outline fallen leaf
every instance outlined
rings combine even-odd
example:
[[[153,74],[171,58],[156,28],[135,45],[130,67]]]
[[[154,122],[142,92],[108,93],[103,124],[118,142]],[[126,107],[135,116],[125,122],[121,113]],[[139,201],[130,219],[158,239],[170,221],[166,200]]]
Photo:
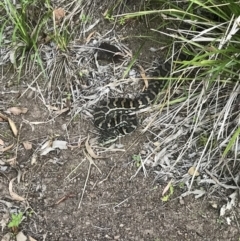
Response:
[[[24,235],[22,231],[20,231],[16,236],[16,241],[27,241],[27,237]]]
[[[0,141],[0,145],[4,146],[4,142],[1,138]]]
[[[65,10],[62,8],[56,8],[58,9],[54,9],[53,12],[54,18],[57,24],[58,23],[65,17]]]
[[[100,170],[96,164],[94,162],[91,156],[89,155],[83,150],[83,152],[86,157],[90,163],[90,166],[93,165],[97,168],[100,174],[102,174],[101,170]]]
[[[211,208],[218,209],[218,205],[216,201],[212,200],[211,201],[210,199],[209,204],[213,207]]]
[[[12,108],[8,108],[7,111],[8,111],[14,115],[18,115],[27,113],[28,109],[24,107],[10,107]]]
[[[67,144],[67,142],[66,141],[58,140],[54,140],[52,144],[52,148],[57,149],[57,148],[61,150],[63,150],[68,149]]]
[[[96,159],[100,158],[104,158],[104,157],[99,156],[95,154],[88,142],[89,138],[89,135],[85,143],[85,146],[87,151],[91,157]]]
[[[30,236],[28,236],[29,241],[38,241]]]
[[[30,160],[31,165],[34,165],[37,161],[37,154],[34,153],[32,156],[31,161]]]
[[[199,176],[200,175],[196,168],[196,167],[193,166],[189,168],[188,173],[189,175],[194,176],[192,175]]]
[[[93,35],[93,33],[94,35],[96,31],[91,32],[87,37],[86,39],[86,43],[87,45],[90,41]]]
[[[23,201],[26,199],[20,196],[14,192],[13,191],[13,183],[16,178],[13,178],[9,183],[9,191],[10,195],[13,199],[14,200],[19,201]]]
[[[8,117],[4,115],[1,113],[0,112],[0,116],[3,120],[7,121],[8,119]]]
[[[13,144],[12,144],[9,146],[1,149],[0,147],[0,151],[3,152],[7,151],[13,147],[15,145]]]
[[[23,142],[23,145],[26,150],[31,150],[32,148],[32,143],[28,141],[24,141],[26,142]]]
[[[43,150],[48,147],[50,147],[52,145],[52,141],[50,140],[49,140],[45,142],[40,149]]]
[[[54,150],[52,147],[47,147],[41,151],[40,155],[42,156],[46,155],[50,152]]]
[[[59,140],[51,141],[50,140],[43,144],[43,146],[41,148],[41,154],[39,155],[45,155],[49,153],[49,152],[54,150],[56,149],[65,150],[63,149],[68,149],[67,144],[67,143],[68,142]]]
[[[166,192],[168,192],[169,189],[171,185],[172,181],[173,180],[170,180],[166,187],[164,189],[162,193],[162,196],[164,196]]]
[[[146,76],[145,71],[141,65],[138,65],[138,66],[140,70],[140,74],[143,80],[144,80],[146,90],[148,87],[148,81]]]
[[[8,122],[15,137],[17,136],[18,132],[17,128],[14,122],[9,118],[8,117]]]
[[[157,147],[158,147],[162,144],[161,143],[157,141],[158,142],[154,142],[153,145]]]

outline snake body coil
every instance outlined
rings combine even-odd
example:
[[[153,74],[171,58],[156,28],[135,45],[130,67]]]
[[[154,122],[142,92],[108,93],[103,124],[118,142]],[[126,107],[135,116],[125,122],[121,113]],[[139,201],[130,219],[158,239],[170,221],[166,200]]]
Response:
[[[101,101],[98,107],[95,108],[94,113],[94,125],[99,129],[101,137],[100,138],[100,142],[104,145],[115,141],[119,137],[130,133],[134,131],[137,127],[138,123],[136,115],[136,111],[140,109],[144,108],[150,105],[154,100],[165,84],[166,80],[154,78],[149,80],[149,84],[148,89],[142,92],[138,97],[134,99],[126,98],[110,98],[106,100]],[[164,77],[168,76],[171,68],[171,66],[167,61],[166,63],[159,65],[155,70],[152,75],[152,77]]]

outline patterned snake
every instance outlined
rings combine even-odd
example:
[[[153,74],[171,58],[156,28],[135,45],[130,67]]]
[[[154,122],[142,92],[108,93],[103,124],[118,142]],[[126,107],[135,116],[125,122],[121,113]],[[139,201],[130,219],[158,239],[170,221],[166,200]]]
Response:
[[[103,145],[113,142],[120,136],[123,136],[132,132],[137,128],[138,123],[136,115],[136,111],[144,108],[150,105],[156,98],[158,94],[164,86],[166,82],[164,79],[164,81],[156,78],[157,77],[164,77],[168,76],[171,68],[170,62],[166,62],[166,63],[159,65],[152,74],[152,80],[150,77],[148,89],[142,92],[138,97],[134,99],[126,98],[110,98],[106,100],[101,101],[99,105],[95,108],[93,116],[94,116],[94,124],[99,130],[100,134],[100,138],[99,142]]]

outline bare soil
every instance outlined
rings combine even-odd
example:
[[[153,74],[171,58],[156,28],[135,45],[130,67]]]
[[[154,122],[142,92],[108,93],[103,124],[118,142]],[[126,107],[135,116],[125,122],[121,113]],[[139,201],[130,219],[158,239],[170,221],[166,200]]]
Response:
[[[31,103],[25,99],[17,100],[17,105],[26,107],[30,110],[22,116],[12,117],[17,126],[21,126],[19,142],[15,149],[5,153],[3,158],[14,156],[16,149],[18,153],[16,166],[11,168],[6,172],[1,171],[1,199],[11,203],[13,207],[22,210],[34,211],[23,222],[19,227],[25,235],[29,235],[37,240],[150,240],[154,241],[161,240],[212,240],[239,240],[239,232],[236,224],[227,225],[224,219],[219,218],[219,210],[212,207],[206,198],[198,200],[191,196],[182,199],[178,198],[184,189],[176,188],[174,194],[168,202],[162,202],[162,192],[167,183],[153,183],[154,177],[152,173],[147,177],[141,172],[133,178],[136,172],[137,168],[131,157],[139,147],[132,147],[126,152],[106,153],[107,158],[93,160],[99,169],[91,165],[83,153],[84,147],[84,141],[78,148],[75,141],[80,137],[86,137],[92,128],[92,126],[81,120],[76,121],[68,134],[72,141],[71,145],[77,147],[70,150],[54,151],[46,156],[37,156],[35,164],[31,164],[32,158],[32,150],[26,152],[21,143],[29,140],[33,145],[33,151],[50,136],[58,135],[58,139],[65,140],[66,132],[62,130],[62,126],[68,122],[69,117],[65,115],[56,118],[52,122],[36,125],[33,130],[29,124],[23,122],[23,118],[30,122],[45,122],[48,116],[45,108],[37,98]],[[21,183],[14,182],[14,191],[20,195],[26,198],[26,202],[17,202],[12,200],[8,192],[9,180],[15,177],[20,170],[22,174]],[[1,139],[10,144],[14,141],[6,123],[1,123]],[[130,144],[131,136],[126,138],[125,147]],[[4,228],[2,235],[9,231]],[[82,194],[82,203],[78,209]],[[4,99],[9,100],[5,94]],[[75,170],[82,161],[84,162]],[[10,105],[6,104],[5,108]]]
[[[6,114],[12,118],[20,132],[18,138],[14,137],[7,122],[0,122],[0,137],[7,147],[14,142],[14,147],[0,155],[0,160],[6,161],[16,156],[16,162],[12,164],[1,165],[0,178],[1,176],[0,187],[1,210],[0,219],[7,209],[5,201],[12,205],[8,210],[19,210],[25,213],[25,218],[19,228],[26,236],[30,236],[38,240],[64,241],[71,240],[102,240],[173,241],[177,240],[236,241],[240,239],[239,228],[237,222],[233,222],[229,226],[225,219],[219,217],[219,210],[220,204],[225,203],[227,200],[209,195],[199,199],[189,196],[180,199],[180,194],[187,190],[183,187],[175,187],[173,195],[166,203],[161,200],[163,191],[167,184],[154,181],[155,176],[153,170],[149,169],[147,178],[142,170],[135,176],[138,167],[132,156],[140,153],[145,136],[136,141],[139,136],[138,131],[122,139],[123,151],[108,151],[101,155],[106,158],[93,159],[95,166],[86,158],[85,142],[89,134],[91,138],[97,137],[90,117],[88,121],[80,117],[72,119],[67,113],[54,117],[44,104],[40,95],[35,92],[33,96],[28,97],[29,92],[19,99],[19,91],[23,92],[26,88],[25,82],[21,82],[19,87],[6,88],[9,79],[13,79],[17,76],[4,70],[4,75],[0,83],[0,111],[4,112],[11,106],[22,106],[28,109],[28,113],[17,116]],[[68,141],[68,150],[55,150],[44,156],[39,155],[38,149],[48,140],[57,140]],[[153,46],[153,43],[147,43],[141,51],[141,58],[149,64],[157,56],[149,51],[149,46]],[[9,182],[18,175],[22,178],[13,182],[14,192],[26,199],[22,202],[16,201],[9,194]],[[127,36],[134,35],[142,29],[139,25],[137,30],[132,24],[127,33],[126,27],[119,30]],[[129,46],[134,52],[139,45],[138,39],[127,39]],[[32,142],[32,149],[27,150],[22,146],[25,141]],[[6,226],[0,235],[1,239],[9,230]],[[213,200],[219,205],[215,209],[209,202]],[[69,124],[66,132],[65,124]]]

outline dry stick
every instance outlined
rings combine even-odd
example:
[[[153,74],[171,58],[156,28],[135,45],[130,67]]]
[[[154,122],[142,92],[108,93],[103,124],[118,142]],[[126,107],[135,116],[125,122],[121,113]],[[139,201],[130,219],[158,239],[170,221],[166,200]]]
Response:
[[[87,175],[84,185],[84,186],[81,197],[78,207],[78,209],[80,209],[84,193],[85,193],[86,185],[87,185],[87,181],[88,181],[91,169],[92,164],[93,165],[97,168],[100,173],[101,173],[101,171],[93,161],[91,157],[83,150],[83,152],[86,157],[89,161],[90,162]]]
[[[103,182],[107,180],[110,175],[115,167],[116,167],[116,163],[111,169],[108,174],[106,178],[105,178],[101,181],[97,184],[99,185],[103,183]]]
[[[67,178],[69,182],[78,176],[78,175],[70,179],[71,174],[76,171],[81,164],[86,160],[84,159],[70,172],[65,178],[66,180]]]
[[[84,186],[80,200],[78,207],[79,210],[82,202],[83,196],[85,192],[87,182],[90,174],[91,164],[90,162],[87,175],[84,185]],[[86,156],[85,150],[84,153]]]
[[[205,171],[213,180],[216,184],[226,189],[238,189],[240,188],[235,186],[229,185],[222,184],[220,181],[219,183],[219,180],[217,178],[212,175],[212,173],[206,169],[205,170]]]
[[[30,88],[37,80],[42,74],[41,72],[32,82],[29,86],[28,84],[28,87],[21,95],[18,99],[21,99],[19,98],[23,97],[23,95],[29,90],[27,89],[31,89]]]
[[[18,134],[19,132],[17,140],[16,152],[15,156],[16,154],[16,158],[17,158],[18,148],[19,144],[20,134],[22,127],[22,121],[19,128],[19,130]]]
[[[137,191],[131,195],[127,198],[122,201],[113,207],[113,209],[114,209],[120,206],[134,196],[141,191]]]
[[[21,122],[18,133],[18,135],[16,147],[15,157],[17,161],[18,149],[19,145],[20,135],[22,127],[22,122]],[[16,168],[17,172],[18,172],[17,179],[18,183],[20,183],[20,181],[22,173],[19,168]]]

